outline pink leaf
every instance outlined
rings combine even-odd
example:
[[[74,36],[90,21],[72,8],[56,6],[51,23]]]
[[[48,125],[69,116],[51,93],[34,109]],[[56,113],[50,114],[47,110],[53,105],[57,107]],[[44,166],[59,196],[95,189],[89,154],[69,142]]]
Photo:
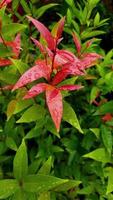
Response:
[[[7,46],[13,47],[12,48],[12,50],[14,54],[13,58],[18,58],[20,53],[21,45],[21,41],[20,34],[17,34],[17,35],[14,41],[12,42],[7,42]]]
[[[33,82],[33,81],[43,77],[48,80],[50,77],[50,66],[47,66],[45,62],[45,60],[41,60],[43,61],[39,61],[38,60],[37,65],[34,66],[27,71],[23,74],[15,85],[13,89],[14,90],[15,90],[24,86],[29,83]]]
[[[1,8],[12,2],[12,0],[2,0],[0,3],[0,8]]]
[[[45,47],[37,40],[31,37],[31,38],[35,45],[39,48],[41,53],[44,54],[45,54]]]
[[[57,55],[61,56],[61,58],[65,59],[66,63],[69,62],[73,62],[78,61],[80,60],[71,52],[66,50],[57,50]],[[64,64],[65,64],[65,63],[61,63]]]
[[[65,21],[65,17],[63,17],[63,19],[62,17],[58,23],[57,34],[58,35],[56,35],[58,40],[60,38],[61,38],[64,26]]]
[[[70,90],[68,91],[78,90],[84,87],[80,85],[64,85],[62,86],[61,86],[57,89],[62,90]]]
[[[55,125],[58,132],[59,132],[61,121],[63,112],[63,108],[62,97],[61,92],[57,89],[51,86],[49,86],[46,90],[46,100],[49,110],[50,113],[53,121]]]
[[[73,35],[73,39],[78,53],[82,52],[81,51],[81,44],[79,39],[76,33],[74,31]]]
[[[60,66],[67,64],[65,63],[69,63],[72,62],[70,63],[79,62],[79,59],[72,53],[66,50],[61,50],[57,49],[56,52],[54,63],[54,68],[56,68],[56,69]],[[48,51],[48,54],[51,58],[52,60],[53,54],[50,50],[46,50]]]
[[[29,16],[26,17],[34,24],[34,25],[38,30],[43,37],[47,42],[48,46],[51,50],[54,50],[55,48],[55,41],[50,32],[42,23],[35,19]]]
[[[81,65],[79,64],[81,63],[74,63],[76,64],[72,63],[74,64],[69,63],[65,65],[64,65],[60,71],[55,75],[51,83],[52,85],[56,85],[60,83],[62,81],[68,76],[71,75],[75,75],[73,76],[78,75],[84,75],[84,73],[79,69]]]
[[[37,84],[30,89],[24,97],[24,99],[27,99],[32,98],[38,95],[46,90],[47,84],[45,83],[40,83],[38,84]]]
[[[82,55],[81,62],[82,66],[81,64],[82,68],[80,69],[86,69],[96,64],[99,58],[100,60],[102,57],[102,56],[96,53],[86,53]]]

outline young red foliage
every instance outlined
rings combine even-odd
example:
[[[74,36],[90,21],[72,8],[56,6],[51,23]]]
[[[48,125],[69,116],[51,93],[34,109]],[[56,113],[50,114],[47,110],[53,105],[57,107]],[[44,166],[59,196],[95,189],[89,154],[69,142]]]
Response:
[[[96,53],[84,53],[83,55],[82,53],[81,60],[81,64],[83,65],[81,65],[83,69],[83,70],[95,65],[96,64],[98,59],[102,59],[102,56]]]
[[[24,86],[38,79],[43,77],[47,80],[49,80],[50,79],[51,69],[49,65],[46,65],[46,64],[45,60],[41,60],[37,61],[37,64],[28,70],[23,74],[15,85],[13,89],[14,90],[15,90]]]
[[[113,116],[109,113],[105,114],[102,118],[103,122],[111,121],[113,118]]]
[[[82,86],[78,85],[66,85],[58,87],[57,88],[49,84],[43,83],[38,83],[38,84],[32,87],[27,93],[24,97],[24,99],[27,99],[32,98],[36,96],[45,91],[46,93],[46,102],[52,118],[58,132],[60,128],[60,125],[62,117],[63,110],[62,95],[60,91],[65,90],[70,90],[70,91],[74,90],[78,90],[82,88]]]
[[[62,17],[58,23],[56,34],[56,39],[58,43],[58,39],[61,38],[64,26],[65,21],[65,17],[63,17],[63,19]]]
[[[37,84],[30,89],[23,98],[26,99],[32,98],[38,95],[43,92],[45,92],[45,96],[47,105],[53,121],[56,127],[57,131],[59,131],[63,112],[63,107],[62,96],[61,91],[66,90],[72,91],[81,89],[84,86],[78,85],[67,85],[59,86],[58,84],[60,83],[70,75],[76,76],[80,76],[85,74],[84,70],[89,67],[95,64],[95,63],[101,56],[95,53],[93,53],[81,54],[81,57],[76,57],[72,52],[65,50],[60,50],[56,47],[62,39],[61,36],[63,29],[65,20],[65,16],[59,21],[55,27],[54,32],[54,37],[51,33],[42,23],[37,20],[33,18],[28,16],[28,19],[33,23],[47,43],[45,46],[35,39],[31,38],[32,40],[35,44],[40,50],[44,57],[44,59],[42,60],[37,60],[35,61],[36,65],[31,68],[23,74],[15,85],[13,89],[14,90],[24,86],[29,83],[33,82],[33,81],[41,78],[45,78],[46,82],[41,83],[43,82]],[[78,53],[80,53],[81,49],[81,45],[76,35],[73,35],[74,41],[77,48]]]
[[[73,40],[75,44],[77,51],[78,55],[81,51],[81,43],[79,39],[78,38],[77,34],[74,32],[73,35]]]
[[[28,21],[31,21],[38,30],[43,37],[46,41],[48,45],[48,49],[49,48],[52,50],[56,49],[55,48],[55,41],[49,30],[40,22],[37,20],[29,16],[26,17],[30,20]]]
[[[0,8],[1,8],[12,2],[12,0],[2,0],[0,3]]]
[[[56,127],[57,131],[58,133],[59,131],[61,122],[63,111],[62,95],[60,91],[57,89],[51,86],[51,87],[49,86],[46,91],[46,100],[51,116]]]
[[[17,35],[14,40],[15,41],[5,41],[6,48],[7,47],[11,47],[13,55],[12,54],[12,58],[17,59],[19,57],[21,46],[20,48],[21,44],[21,41],[20,34],[17,34]],[[10,59],[2,58],[0,58],[0,67],[5,66],[13,64],[12,63]],[[0,43],[4,43],[4,42],[2,38],[0,38]]]

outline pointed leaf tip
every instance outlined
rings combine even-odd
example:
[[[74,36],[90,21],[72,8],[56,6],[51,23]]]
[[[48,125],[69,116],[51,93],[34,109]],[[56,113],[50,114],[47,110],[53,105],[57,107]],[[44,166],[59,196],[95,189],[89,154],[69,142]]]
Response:
[[[50,32],[42,23],[35,19],[29,16],[27,16],[28,20],[31,21],[38,30],[43,37],[46,41],[48,45],[48,46],[52,51],[55,47],[55,41]]]
[[[80,85],[64,85],[62,86],[61,87],[60,85],[59,90],[66,90],[70,91],[82,89],[84,86]]]
[[[60,127],[61,122],[63,111],[62,95],[61,92],[57,89],[51,86],[46,90],[46,100],[51,116],[57,130],[58,133],[60,129]]]
[[[57,39],[61,38],[64,26],[65,22],[65,17],[66,16],[62,17],[58,23],[57,34]]]
[[[75,32],[71,35],[73,35],[73,40],[75,44],[77,51],[79,54],[81,51],[81,43],[76,33]]]

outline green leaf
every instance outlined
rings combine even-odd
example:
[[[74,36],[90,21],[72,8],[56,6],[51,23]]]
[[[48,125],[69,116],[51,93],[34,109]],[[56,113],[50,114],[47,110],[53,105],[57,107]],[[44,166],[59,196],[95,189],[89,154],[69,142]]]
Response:
[[[94,19],[94,26],[98,26],[98,25],[100,21],[100,15],[97,11],[97,13]]]
[[[65,0],[68,5],[72,7],[75,6],[74,1],[72,0]]]
[[[81,181],[71,180],[68,181],[68,182],[61,185],[57,187],[56,187],[54,191],[59,192],[63,191],[67,191],[80,185],[78,184],[81,184]]]
[[[36,127],[32,129],[28,132],[24,138],[25,139],[29,139],[38,137],[42,131],[42,128],[44,124],[44,120],[42,118],[41,120],[38,120],[37,124],[38,122],[38,127]]]
[[[49,9],[53,7],[59,5],[56,3],[50,3],[50,4],[42,6],[35,11],[35,15],[38,19],[39,18]]]
[[[10,58],[12,59],[10,59],[15,66],[18,70],[20,74],[22,74],[28,69],[28,65],[20,60],[14,59]]]
[[[53,160],[52,162],[52,157],[49,157],[49,158],[43,165],[38,172],[38,174],[48,175],[50,172],[52,166]],[[43,193],[39,196],[38,200],[44,200],[42,199],[46,200],[50,200],[50,193],[49,192],[45,192]]]
[[[88,0],[89,8],[90,9],[91,7],[91,10],[98,4],[100,0]]]
[[[107,190],[107,194],[113,192],[113,168],[110,168],[108,177],[108,181]]]
[[[2,199],[2,200],[7,198],[12,195],[16,192],[17,189],[18,191],[19,186],[16,180],[8,179],[4,180],[0,180],[0,199]]]
[[[68,103],[64,101],[64,105],[63,103],[64,107],[63,116],[63,120],[67,122],[77,129],[79,129],[77,130],[81,133],[83,133],[82,129],[81,128],[78,120],[76,114],[73,109]]]
[[[77,191],[77,194],[86,195],[90,195],[88,194],[94,193],[94,185],[93,184],[88,186],[87,186],[82,189]]]
[[[27,14],[30,14],[31,12],[30,7],[29,9],[28,2],[25,0],[20,0],[20,2],[22,6],[22,7]]]
[[[11,200],[37,200],[35,192],[34,194],[27,192],[28,193],[24,192],[20,187],[20,191],[19,189],[14,195],[12,199],[11,197]],[[38,200],[39,200],[39,199],[38,198]],[[44,198],[44,200],[45,200],[45,199]]]
[[[100,129],[98,128],[90,128],[90,131],[94,133],[98,140],[100,137]]]
[[[50,193],[51,192],[44,192],[46,193],[42,193],[38,198],[38,200],[51,200]]]
[[[90,103],[91,103],[95,100],[99,93],[99,88],[95,86],[93,87],[92,88],[90,95]]]
[[[60,86],[71,84],[75,84],[75,81],[79,78],[77,76],[75,77],[69,78],[63,81],[59,84],[57,85]]]
[[[26,193],[20,189],[20,190],[17,191],[14,195],[12,199],[13,200],[28,200],[27,197]]]
[[[58,186],[59,186],[64,183],[65,183],[69,181],[66,179],[62,179],[51,176],[45,175],[30,175],[26,177],[24,181],[24,185],[23,187],[26,192],[35,192],[39,193],[48,191],[53,189]]]
[[[0,142],[0,155],[4,154],[5,153],[7,148],[6,147],[5,142],[1,141]]]
[[[98,30],[96,31],[83,31],[81,35],[81,38],[82,40],[90,38],[95,37],[99,35],[105,34],[105,31],[102,31]]]
[[[17,74],[17,70],[12,66],[11,66],[7,68],[4,68],[4,70],[0,71],[0,82],[1,80],[8,84],[15,84],[16,81],[17,83],[18,78],[19,78]]]
[[[3,19],[5,15],[5,7],[2,7],[0,10],[0,18]]]
[[[99,148],[89,153],[84,155],[83,157],[88,158],[90,158],[103,163],[106,163],[111,161],[110,158],[110,157],[107,151],[103,148]]]
[[[40,169],[38,172],[38,174],[48,175],[50,172],[52,166],[53,160],[52,162],[52,157],[49,157],[48,159]]]
[[[112,147],[112,134],[110,128],[104,125],[101,125],[101,136],[105,147],[109,154],[111,155]]]
[[[25,143],[25,141],[23,140],[20,146],[17,151],[16,155],[15,155],[13,164],[14,166],[14,174],[15,178],[19,180],[23,180],[23,178],[27,175],[28,171],[28,160],[27,151]]]
[[[13,138],[11,137],[7,137],[6,139],[6,143],[7,147],[15,151],[17,151],[17,146]]]
[[[16,114],[20,112],[33,104],[33,103],[32,99],[27,99],[29,100],[18,100],[15,107],[14,114]]]
[[[24,112],[22,116],[17,122],[18,123],[26,123],[36,121],[44,118],[45,116],[46,111],[45,110],[42,106],[38,105],[33,105],[33,106],[29,108]]]
[[[14,23],[9,23],[11,24],[7,24],[2,27],[2,33],[3,37],[6,37],[4,38],[8,37],[7,38],[11,36],[12,36],[21,31],[25,29],[27,26],[22,24]]]
[[[8,105],[7,110],[6,114],[7,112],[7,120],[9,120],[12,116],[14,113],[15,108],[17,103],[17,100],[11,100]]]
[[[93,114],[96,115],[103,115],[107,113],[113,113],[113,100],[110,101],[105,103],[98,107],[98,110]]]
[[[70,9],[68,7],[67,14],[67,23],[70,24],[72,23],[72,13]]]
[[[12,3],[12,7],[14,11],[18,8],[20,1],[21,0],[13,0]]]
[[[6,57],[13,55],[12,50],[11,52],[11,48],[7,47],[3,44],[0,44],[0,56],[1,58]]]
[[[45,127],[49,132],[50,130],[50,134],[51,133],[58,137],[59,138],[60,138],[60,134],[58,133],[54,124],[51,118],[47,116],[48,117],[46,123],[45,122]]]

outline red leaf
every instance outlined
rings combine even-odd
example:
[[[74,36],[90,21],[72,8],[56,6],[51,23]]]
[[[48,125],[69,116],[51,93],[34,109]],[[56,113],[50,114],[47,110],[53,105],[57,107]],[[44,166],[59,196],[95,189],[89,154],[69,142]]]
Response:
[[[45,83],[40,83],[38,84],[37,84],[30,89],[24,97],[24,99],[27,99],[32,98],[38,95],[46,90],[47,84]]]
[[[109,113],[108,113],[102,117],[102,120],[105,122],[112,120],[113,116]]]
[[[56,74],[51,83],[53,85],[57,85],[58,84],[66,78],[67,76],[72,75],[84,75],[84,73],[83,72],[79,70],[80,64],[81,63],[74,63],[76,64],[72,63],[74,64],[69,63],[67,64],[64,66],[63,66],[61,70]]]
[[[39,61],[38,60],[37,65],[34,66],[27,71],[23,74],[15,85],[13,89],[14,90],[15,90],[24,86],[29,83],[33,82],[33,81],[43,77],[48,80],[50,77],[50,66],[47,66],[45,62],[45,60],[41,60],[43,61]]]
[[[60,66],[67,64],[65,63],[71,63],[69,62],[74,63],[75,62],[79,62],[79,59],[72,53],[66,50],[60,50],[58,49],[57,48],[55,57],[54,62],[54,68],[56,68],[56,69]],[[52,59],[54,54],[48,49],[47,48],[48,54],[51,58]]]
[[[12,0],[2,0],[0,3],[0,8],[4,7],[5,6],[10,3],[11,3]]]
[[[61,86],[57,89],[62,90],[70,90],[68,91],[78,90],[84,87],[80,85],[64,85],[62,86]]]
[[[45,47],[37,40],[31,37],[32,40],[35,44],[40,50],[41,53],[43,54],[47,53],[45,51]]]
[[[60,57],[64,59],[66,63],[68,62],[75,62],[76,60],[76,62],[80,60],[71,52],[66,50],[58,50],[57,48],[56,54],[60,56],[62,56]],[[65,63],[61,63],[64,64],[65,64]]]
[[[63,19],[62,17],[58,23],[57,33],[56,37],[57,35],[57,41],[60,37],[61,38],[64,26],[65,21],[65,17],[63,17]]]
[[[51,50],[54,50],[55,48],[55,41],[50,32],[42,23],[35,19],[29,16],[26,17],[34,24],[34,25],[38,30],[40,33],[44,38],[47,42],[48,46]]]
[[[98,59],[101,59],[102,57],[102,56],[96,53],[86,53],[82,55],[81,63],[82,65],[81,64],[81,69],[86,69],[96,64]]]
[[[21,46],[21,41],[20,34],[16,34],[18,35],[16,36],[14,41],[12,42],[6,42],[6,45],[11,47],[14,54],[14,56],[11,56],[16,59],[17,58],[19,57]]]
[[[7,59],[3,58],[0,58],[0,67],[2,67],[3,65],[3,67],[11,64],[11,61]]]
[[[89,48],[93,42],[94,40],[94,38],[91,39],[86,42],[86,48]]]
[[[73,39],[78,53],[82,52],[81,51],[81,44],[79,39],[76,33],[74,31],[73,35]]]
[[[55,125],[58,132],[59,132],[61,121],[63,112],[63,108],[62,97],[61,92],[57,89],[51,86],[49,86],[46,90],[46,100],[49,110],[50,113],[53,121]]]
[[[11,47],[12,48],[12,52],[15,54],[11,57],[15,58],[18,58],[20,53],[21,45],[21,41],[20,34],[17,34],[17,35],[14,40],[15,41],[5,41],[5,45]],[[0,39],[0,43],[3,43],[3,39],[1,37]]]

